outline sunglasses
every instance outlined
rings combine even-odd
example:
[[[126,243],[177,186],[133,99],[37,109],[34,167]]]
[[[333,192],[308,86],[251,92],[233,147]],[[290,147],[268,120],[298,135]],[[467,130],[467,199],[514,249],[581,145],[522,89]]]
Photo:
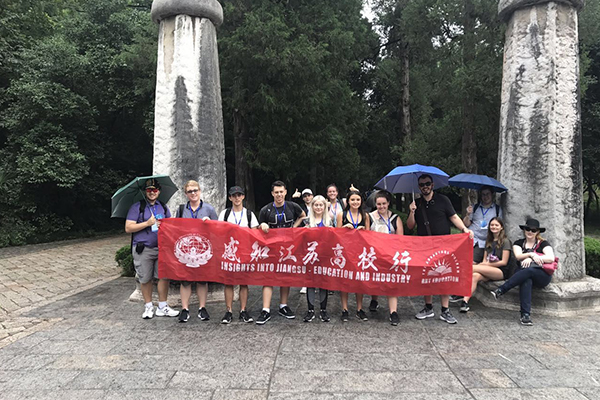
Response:
[[[535,233],[539,232],[539,229],[532,228],[526,227],[523,229],[528,232],[532,232]]]
[[[186,192],[187,194],[191,194],[199,192],[199,189],[190,189],[192,190],[187,190]]]
[[[148,193],[155,193],[159,192],[159,189],[153,188],[147,188],[146,191]]]
[[[418,183],[419,187],[427,187],[431,186],[433,182],[429,181],[427,182],[420,182],[419,185]]]

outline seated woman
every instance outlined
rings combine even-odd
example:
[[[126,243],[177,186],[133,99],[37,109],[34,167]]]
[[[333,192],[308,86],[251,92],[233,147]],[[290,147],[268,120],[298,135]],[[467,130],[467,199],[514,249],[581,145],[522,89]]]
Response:
[[[524,238],[516,241],[513,246],[513,250],[516,258],[520,263],[521,268],[501,286],[491,293],[496,299],[516,286],[519,286],[520,294],[520,298],[521,316],[520,320],[521,324],[529,326],[533,325],[530,317],[531,309],[532,287],[543,288],[549,284],[552,277],[543,270],[542,265],[545,263],[552,263],[555,259],[553,250],[549,243],[541,237],[541,233],[545,231],[545,228],[541,228],[538,220],[534,219],[528,219],[525,225],[518,226],[524,231]]]
[[[511,254],[511,243],[507,237],[503,221],[499,217],[494,217],[489,221],[485,248],[482,262],[473,265],[472,295],[474,293],[479,282],[483,282],[491,280],[500,280],[507,279],[509,274],[509,262]],[[461,304],[460,312],[465,313],[470,310],[469,303],[470,297],[465,297]]]

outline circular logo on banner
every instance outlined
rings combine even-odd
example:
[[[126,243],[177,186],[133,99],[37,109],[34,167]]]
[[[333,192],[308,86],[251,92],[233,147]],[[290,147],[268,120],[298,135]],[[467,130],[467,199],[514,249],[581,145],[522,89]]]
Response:
[[[194,234],[190,234],[181,237],[176,241],[174,249],[174,254],[178,261],[191,268],[197,268],[202,265],[204,265],[212,258],[213,254],[211,243],[208,239],[200,235]]]
[[[446,275],[452,273],[454,267],[456,268],[456,272],[459,273],[459,264],[457,259],[455,255],[446,250],[439,250],[434,253],[426,259],[426,266],[423,270],[423,275],[430,277],[437,277]]]

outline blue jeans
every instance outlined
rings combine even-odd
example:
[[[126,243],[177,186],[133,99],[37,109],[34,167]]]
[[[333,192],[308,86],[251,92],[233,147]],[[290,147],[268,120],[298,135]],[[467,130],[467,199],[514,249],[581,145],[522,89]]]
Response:
[[[520,301],[521,313],[525,313],[530,314],[531,310],[532,287],[543,288],[549,284],[552,278],[553,277],[544,272],[542,268],[530,267],[520,269],[502,285],[499,288],[502,293],[506,293],[507,292],[516,286],[520,286]]]

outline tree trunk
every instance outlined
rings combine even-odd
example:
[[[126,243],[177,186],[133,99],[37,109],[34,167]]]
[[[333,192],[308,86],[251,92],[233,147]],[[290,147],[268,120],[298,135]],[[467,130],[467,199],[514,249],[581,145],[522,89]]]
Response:
[[[235,109],[233,115],[234,151],[235,149],[235,184],[240,186],[245,189],[246,195],[245,201],[246,207],[250,210],[256,211],[252,170],[247,160],[246,153],[249,143],[248,127],[239,109]]]
[[[469,90],[468,82],[463,88],[462,103],[462,147],[461,151],[463,172],[468,173],[477,173],[477,147],[475,135],[475,129],[474,102],[473,95]],[[474,30],[475,22],[474,9],[472,0],[465,0],[464,4],[463,21],[464,32],[463,35],[463,68],[468,68],[473,65],[475,58],[475,43]],[[475,191],[463,190],[462,201],[462,214],[464,215],[469,204],[475,203],[477,199],[477,194]]]
[[[409,47],[408,43],[403,42],[400,44],[402,68],[401,81],[402,90],[401,109],[401,133],[402,137],[400,141],[405,142],[411,139],[411,125],[410,102],[410,72],[409,51]]]

